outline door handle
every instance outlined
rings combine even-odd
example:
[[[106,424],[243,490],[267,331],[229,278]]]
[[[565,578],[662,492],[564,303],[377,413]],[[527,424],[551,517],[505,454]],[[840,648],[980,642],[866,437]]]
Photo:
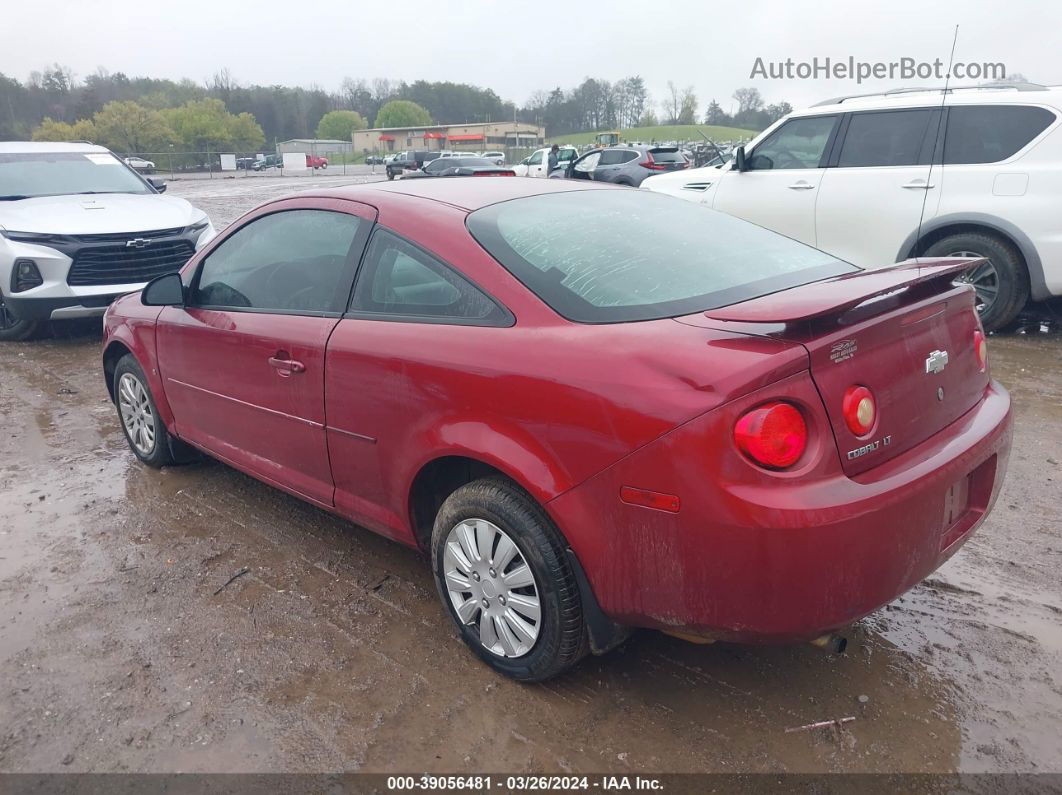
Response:
[[[936,187],[931,183],[919,180],[915,180],[904,184],[901,187],[905,189],[916,189],[927,190]]]
[[[284,352],[278,352],[278,355],[269,358],[268,362],[270,366],[277,370],[280,375],[285,376],[302,373],[306,370],[304,363],[292,359]]]
[[[789,185],[788,188],[794,190],[807,190],[814,189],[815,186],[803,180],[797,182]]]

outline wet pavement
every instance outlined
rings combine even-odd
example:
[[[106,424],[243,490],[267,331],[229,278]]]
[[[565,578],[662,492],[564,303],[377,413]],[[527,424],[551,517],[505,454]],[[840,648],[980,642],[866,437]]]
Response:
[[[835,657],[810,647],[695,646],[650,631],[546,684],[522,685],[503,679],[475,660],[449,626],[424,560],[415,553],[317,510],[216,462],[152,471],[129,454],[100,375],[98,322],[63,325],[54,339],[0,346],[0,736],[0,771],[238,771],[629,772],[1062,771],[1062,334],[1033,330],[990,338],[992,372],[1012,391],[1016,416],[1014,447],[1004,489],[994,513],[959,553],[929,580],[853,628],[847,653]],[[266,195],[323,183],[309,178],[254,182],[253,196],[239,182],[175,183],[172,192],[193,197],[223,226]],[[843,728],[786,733],[785,729],[848,716]]]

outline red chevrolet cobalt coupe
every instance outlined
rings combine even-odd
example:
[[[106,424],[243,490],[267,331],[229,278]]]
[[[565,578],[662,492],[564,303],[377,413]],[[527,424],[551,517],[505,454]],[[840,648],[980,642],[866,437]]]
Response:
[[[115,303],[107,313],[103,369],[131,449],[146,465],[165,466],[199,450],[287,492],[428,554],[442,602],[466,642],[489,665],[517,679],[540,680],[562,671],[587,651],[605,652],[638,626],[706,640],[790,642],[822,638],[896,598],[942,564],[985,518],[1001,486],[1011,439],[1010,397],[988,374],[987,353],[970,286],[952,284],[969,260],[921,260],[868,272],[747,222],[658,194],[584,183],[510,178],[406,181],[315,192],[268,203],[239,219],[175,273]]]

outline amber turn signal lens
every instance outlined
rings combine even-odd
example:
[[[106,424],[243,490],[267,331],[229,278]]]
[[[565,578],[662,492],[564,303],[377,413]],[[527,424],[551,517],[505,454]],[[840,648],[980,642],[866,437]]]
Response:
[[[876,402],[873,395],[867,387],[859,385],[853,385],[846,390],[842,402],[842,413],[848,428],[855,436],[864,436],[872,430],[877,418],[877,411]]]

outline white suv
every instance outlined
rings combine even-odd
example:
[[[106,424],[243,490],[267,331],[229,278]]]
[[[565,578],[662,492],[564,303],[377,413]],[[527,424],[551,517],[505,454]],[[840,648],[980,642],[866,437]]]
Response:
[[[176,270],[216,233],[205,213],[180,198],[161,196],[165,183],[144,178],[107,149],[91,144],[4,142],[0,144],[0,340],[28,339],[48,320],[102,315],[117,296],[139,290],[153,277]]]
[[[1011,322],[1029,299],[1042,300],[1062,294],[1062,132],[1062,89],[1024,84],[1001,84],[970,89],[917,89],[835,99],[789,115],[760,134],[724,165],[671,173],[646,179],[642,187],[695,201],[775,230],[863,267],[878,267],[915,256],[984,256],[988,261],[965,275],[976,289],[984,327],[995,330]]]

